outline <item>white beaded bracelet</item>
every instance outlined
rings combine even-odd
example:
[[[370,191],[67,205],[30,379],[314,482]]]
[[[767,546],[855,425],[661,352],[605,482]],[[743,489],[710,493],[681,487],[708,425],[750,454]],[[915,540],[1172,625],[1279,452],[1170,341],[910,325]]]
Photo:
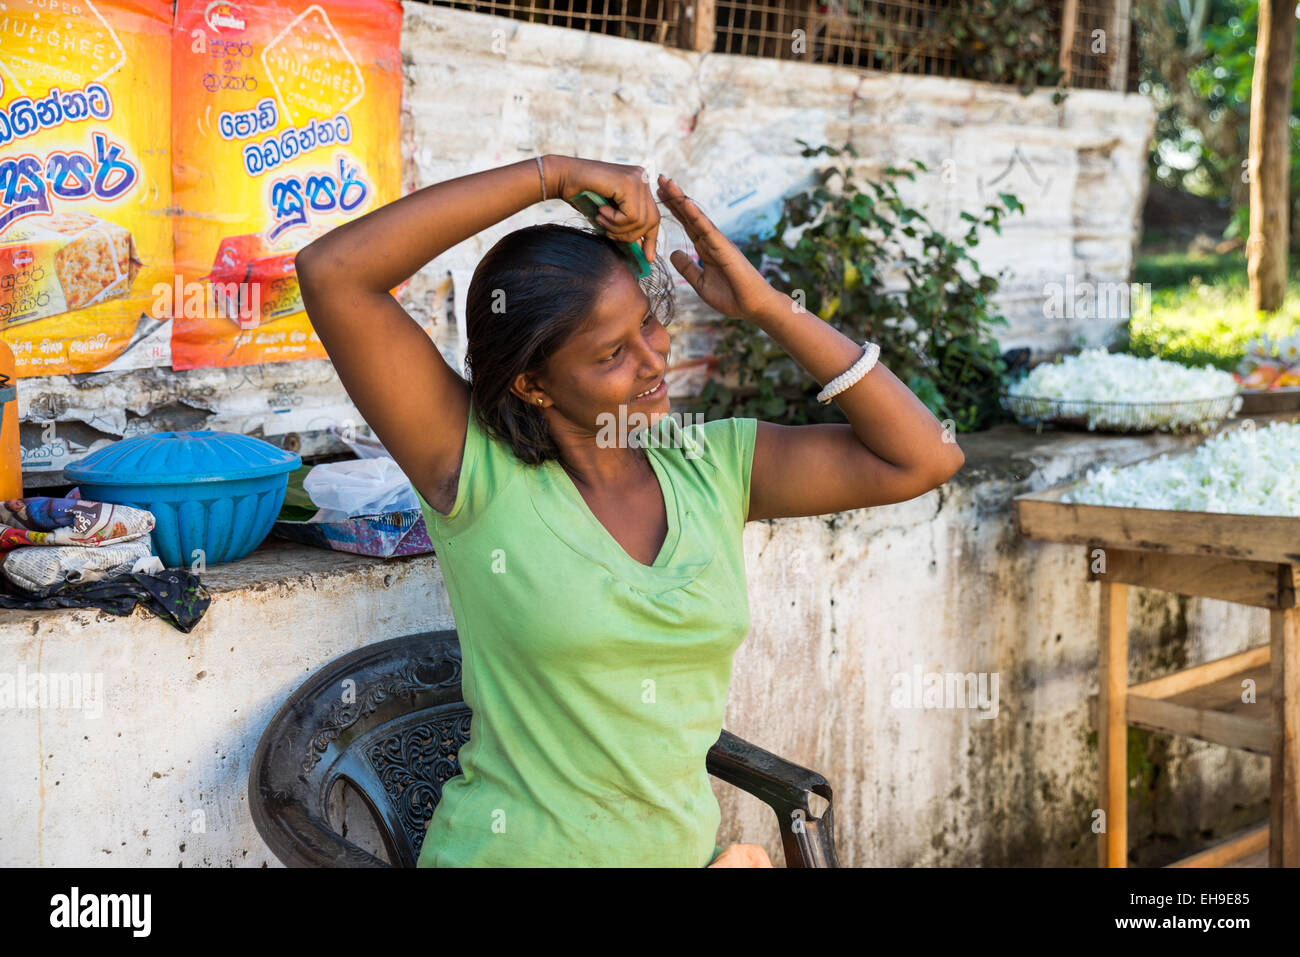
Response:
[[[844,391],[855,384],[873,368],[879,356],[880,348],[878,344],[869,341],[863,343],[864,351],[857,361],[844,372],[829,382],[816,397],[821,404],[828,404],[834,396]]]

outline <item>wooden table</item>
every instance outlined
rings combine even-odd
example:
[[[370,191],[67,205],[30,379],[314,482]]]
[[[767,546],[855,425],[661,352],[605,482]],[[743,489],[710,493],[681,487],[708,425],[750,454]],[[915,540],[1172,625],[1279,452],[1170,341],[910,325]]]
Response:
[[[1271,756],[1269,824],[1186,859],[1173,866],[1219,866],[1268,847],[1269,867],[1300,866],[1300,807],[1297,803],[1297,781],[1300,777],[1300,611],[1295,603],[1300,576],[1300,518],[1114,507],[1067,503],[1061,499],[1084,481],[1018,496],[1013,501],[1018,532],[1028,538],[1087,546],[1088,579],[1100,582],[1098,733],[1100,775],[1099,802],[1107,827],[1099,842],[1099,866],[1124,867],[1127,863],[1127,725],[1133,725]],[[1127,594],[1131,585],[1270,609],[1270,643],[1135,685],[1128,684]]]

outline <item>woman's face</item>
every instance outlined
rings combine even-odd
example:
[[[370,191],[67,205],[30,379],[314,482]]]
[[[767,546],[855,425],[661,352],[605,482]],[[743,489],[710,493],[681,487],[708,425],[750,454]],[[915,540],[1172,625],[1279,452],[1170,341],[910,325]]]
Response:
[[[602,412],[612,414],[620,422],[620,405],[625,406],[624,418],[643,413],[651,425],[671,409],[664,378],[671,341],[668,332],[651,311],[651,302],[627,269],[613,270],[587,326],[552,356],[543,375],[537,377],[532,392],[524,391],[534,405],[539,394],[544,398],[543,408],[552,406],[574,424],[599,432]],[[630,429],[639,424],[631,420]]]

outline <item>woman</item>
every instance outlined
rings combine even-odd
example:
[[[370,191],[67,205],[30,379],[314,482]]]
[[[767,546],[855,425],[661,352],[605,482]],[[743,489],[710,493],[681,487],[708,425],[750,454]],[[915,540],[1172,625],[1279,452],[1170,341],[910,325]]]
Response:
[[[550,154],[431,185],[335,229],[303,249],[295,259],[306,311],[358,410],[412,482],[440,560],[462,648],[462,689],[472,712],[470,739],[458,753],[463,773],[447,780],[422,847],[419,865],[773,866],[758,844],[715,845],[720,814],[704,761],[720,732],[733,655],[750,625],[741,535],[745,521],[836,512],[908,500],[945,482],[965,460],[957,445],[923,404],[881,364],[834,396],[850,424],[783,425],[731,417],[673,430],[664,380],[670,341],[662,321],[670,302],[649,300],[618,244],[637,241],[653,264],[660,214],[643,168]],[[820,384],[867,365],[874,355],[775,290],[674,182],[661,175],[656,194],[684,227],[700,262],[676,250],[670,262],[709,307],[758,324]],[[450,368],[430,339],[388,292],[447,249],[546,198],[570,198],[584,189],[612,200],[601,213],[606,235],[559,225],[532,226],[504,236],[477,267],[467,294],[468,383]],[[627,422],[631,433],[610,441],[610,425]]]

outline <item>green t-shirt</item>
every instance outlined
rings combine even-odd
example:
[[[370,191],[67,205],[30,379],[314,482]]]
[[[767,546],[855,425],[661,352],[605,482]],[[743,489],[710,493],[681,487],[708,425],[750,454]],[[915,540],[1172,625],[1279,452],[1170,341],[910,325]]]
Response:
[[[558,461],[529,467],[504,442],[481,431],[472,404],[455,504],[445,517],[416,492],[445,580],[462,650],[462,690],[472,714],[469,740],[458,753],[463,774],[448,779],[427,830],[418,866],[707,866],[716,856],[720,810],[709,783],[705,757],[721,731],[734,653],[748,634],[750,619],[742,545],[757,419],[729,418],[681,426],[667,415],[641,436],[664,495],[669,529],[660,553],[651,567],[631,557],[596,518]]]

